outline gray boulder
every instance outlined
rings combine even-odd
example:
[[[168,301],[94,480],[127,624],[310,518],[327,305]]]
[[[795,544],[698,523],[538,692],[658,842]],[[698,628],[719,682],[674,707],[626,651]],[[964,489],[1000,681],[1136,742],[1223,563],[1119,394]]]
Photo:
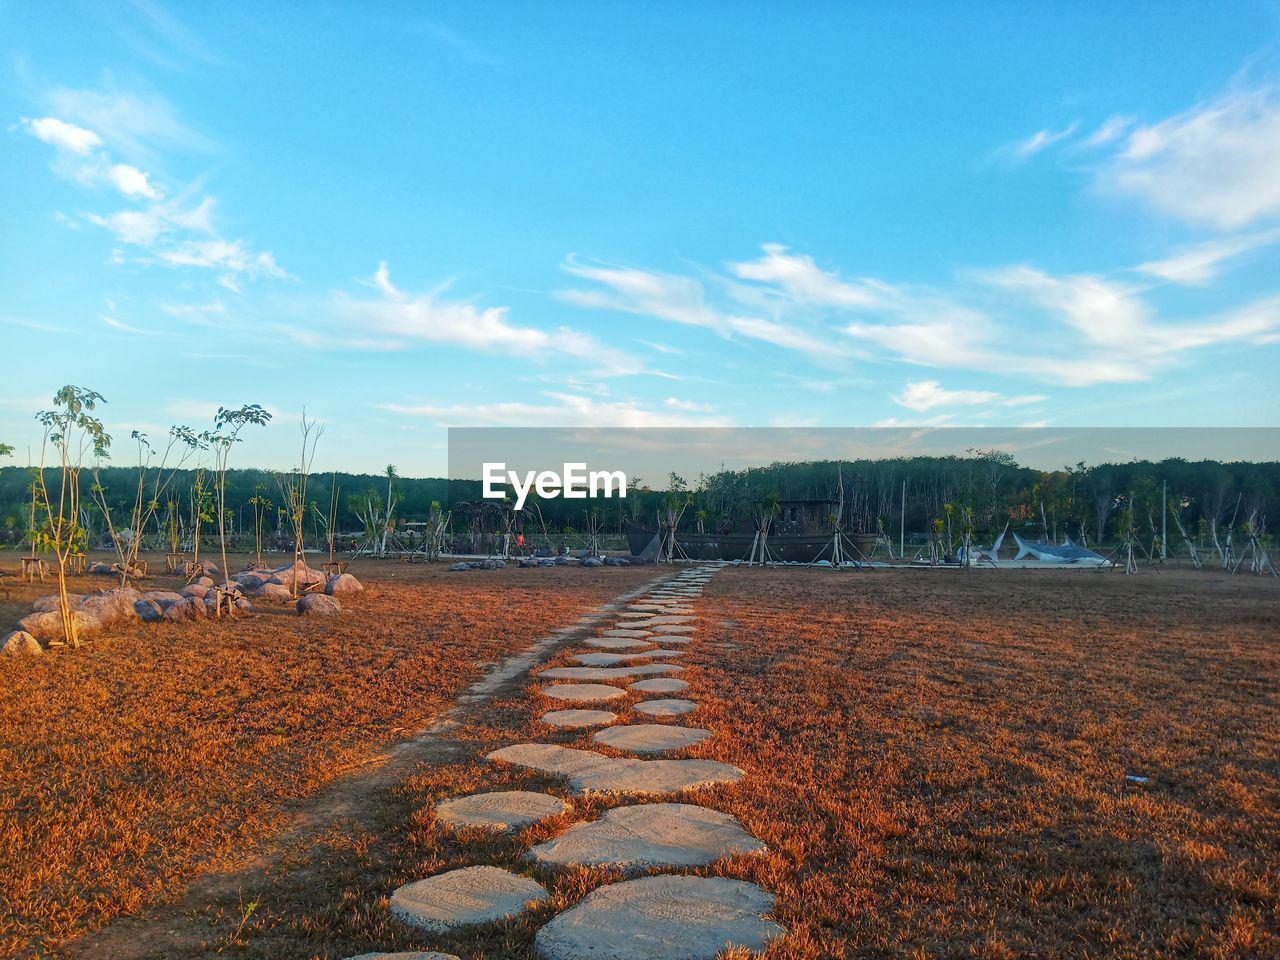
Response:
[[[137,615],[143,622],[148,623],[158,622],[164,619],[164,609],[159,602],[147,596],[134,602],[134,608]]]
[[[13,631],[4,636],[0,641],[0,655],[9,656],[33,656],[43,654],[43,649],[36,637],[26,631]]]
[[[327,616],[336,614],[341,612],[342,608],[338,600],[331,596],[323,594],[307,594],[297,600],[295,607],[300,615],[314,615]]]
[[[364,588],[358,579],[350,574],[343,574],[329,578],[326,584],[325,593],[334,596],[348,596],[362,593]]]

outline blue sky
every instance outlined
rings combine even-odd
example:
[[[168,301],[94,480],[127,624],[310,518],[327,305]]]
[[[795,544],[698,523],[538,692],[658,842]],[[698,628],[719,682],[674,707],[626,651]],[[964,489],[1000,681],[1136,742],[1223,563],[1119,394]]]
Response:
[[[278,414],[236,457],[264,467],[290,463],[301,409],[327,423],[316,467],[441,473],[447,425],[738,426],[1275,426],[1280,328],[1280,8],[1275,4],[819,4],[344,4],[0,3],[0,341],[6,361],[0,389],[0,438],[25,451],[40,440],[31,415],[65,381],[100,390],[113,431],[204,425],[217,406],[259,402]]]

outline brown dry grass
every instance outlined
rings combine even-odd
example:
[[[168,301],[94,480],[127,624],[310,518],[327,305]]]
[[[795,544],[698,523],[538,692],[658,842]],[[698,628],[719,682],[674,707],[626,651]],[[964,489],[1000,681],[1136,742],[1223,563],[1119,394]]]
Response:
[[[703,622],[684,674],[701,709],[687,718],[716,734],[685,754],[734,762],[749,773],[744,782],[700,792],[693,800],[736,814],[771,850],[699,871],[753,880],[777,895],[776,916],[790,933],[769,950],[774,958],[1077,957],[1260,957],[1280,955],[1280,732],[1277,728],[1280,594],[1276,582],[1187,572],[1135,577],[1074,571],[1016,573],[759,571],[729,570],[716,576],[697,608]],[[445,752],[304,850],[297,850],[192,912],[157,916],[163,930],[182,922],[199,937],[163,954],[191,958],[217,950],[243,958],[347,957],[370,949],[438,948],[475,960],[532,957],[532,934],[542,922],[613,876],[603,870],[532,870],[523,858],[528,846],[619,801],[578,798],[570,815],[504,839],[441,829],[430,812],[438,799],[506,785],[566,793],[555,781],[486,763],[485,751],[525,739],[589,746],[589,733],[547,732],[535,720],[550,704],[517,688],[474,715]],[[529,915],[479,931],[434,937],[409,932],[388,919],[386,898],[399,883],[476,862],[503,864],[531,874],[552,889],[551,902]],[[1151,777],[1146,788],[1124,788],[1126,772]],[[261,904],[245,922],[245,903]]]
[[[337,619],[302,619],[287,607],[259,604],[255,617],[224,623],[165,624],[117,630],[76,650],[0,664],[0,954],[45,953],[110,920],[175,896],[194,874],[230,865],[288,825],[302,802],[386,744],[423,728],[484,666],[575,620],[583,611],[654,575],[651,570],[601,569],[506,570],[451,574],[436,567],[366,561],[352,566],[369,588]],[[51,587],[13,583],[0,598],[0,622],[11,623]],[[113,585],[100,577],[82,577],[71,586],[82,593]],[[156,577],[148,588],[177,588],[172,578]]]

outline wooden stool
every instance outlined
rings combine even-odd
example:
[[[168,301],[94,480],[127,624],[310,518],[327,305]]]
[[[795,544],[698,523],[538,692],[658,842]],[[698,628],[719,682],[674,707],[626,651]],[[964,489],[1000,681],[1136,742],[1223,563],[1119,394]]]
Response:
[[[349,562],[341,561],[329,561],[322,564],[322,568],[326,574],[332,576],[345,574],[349,566]]]
[[[71,572],[77,574],[84,574],[86,566],[86,555],[82,553],[70,555],[68,559],[68,567]]]

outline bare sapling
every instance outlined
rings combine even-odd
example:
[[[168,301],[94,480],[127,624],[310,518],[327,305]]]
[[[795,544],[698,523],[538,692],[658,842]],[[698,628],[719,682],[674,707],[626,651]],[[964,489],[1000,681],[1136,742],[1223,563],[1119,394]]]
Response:
[[[255,488],[255,495],[248,501],[253,511],[253,522],[255,542],[255,565],[260,568],[263,566],[262,553],[263,531],[265,520],[274,508],[273,502],[265,496],[266,484],[258,484]]]
[[[84,530],[80,523],[80,476],[86,456],[91,453],[98,459],[108,456],[111,440],[100,420],[92,415],[98,404],[106,401],[97,392],[67,384],[53,398],[54,408],[37,414],[36,419],[44,426],[39,469],[35,472],[34,493],[39,509],[41,523],[38,535],[38,546],[52,553],[57,563],[60,614],[66,643],[73,648],[80,646],[76,623],[69,601],[66,578],[69,559],[86,545]],[[51,447],[58,459],[59,487],[56,498],[50,494],[45,477],[46,454]]]
[[[127,586],[130,577],[140,575],[139,557],[144,537],[143,532],[159,508],[161,500],[185,464],[200,446],[200,440],[190,428],[176,425],[169,430],[169,438],[157,464],[152,466],[155,452],[145,434],[135,430],[130,435],[138,449],[138,471],[134,496],[130,506],[129,527],[122,531],[116,529],[101,476],[100,462],[95,459],[91,492],[103,516],[111,540],[117,553],[121,587]]]
[[[248,425],[264,425],[271,420],[271,414],[257,404],[250,404],[237,409],[219,408],[214,420],[214,430],[201,433],[200,438],[212,453],[214,461],[214,499],[219,536],[222,567],[220,574],[223,582],[216,587],[215,615],[220,617],[225,603],[229,614],[232,610],[232,592],[228,576],[226,534],[226,494],[228,463],[231,451],[240,440],[240,432]]]
[[[307,509],[307,490],[308,480],[317,444],[324,431],[324,426],[308,419],[304,410],[301,420],[301,452],[299,466],[286,474],[276,474],[276,480],[284,501],[284,510],[294,537],[294,574],[291,580],[291,594],[296,599],[299,594],[299,567],[305,564],[305,524]]]

